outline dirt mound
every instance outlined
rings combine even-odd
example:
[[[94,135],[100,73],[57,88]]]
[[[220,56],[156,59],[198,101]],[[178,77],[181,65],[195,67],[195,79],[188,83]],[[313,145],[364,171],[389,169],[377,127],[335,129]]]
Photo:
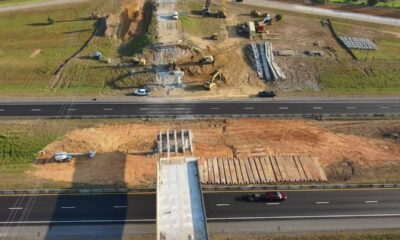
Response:
[[[156,137],[159,130],[178,129],[191,129],[194,135],[193,143],[196,157],[210,157],[214,156],[227,157],[247,157],[255,153],[259,154],[280,155],[286,154],[295,155],[313,155],[318,157],[322,166],[326,171],[333,166],[341,166],[344,170],[330,175],[337,175],[341,173],[346,175],[354,173],[353,168],[366,168],[380,165],[387,162],[400,161],[400,144],[390,141],[374,139],[360,136],[340,134],[332,132],[312,121],[304,121],[249,119],[237,119],[235,120],[219,120],[160,122],[143,122],[128,124],[101,124],[95,127],[75,130],[66,135],[63,139],[50,144],[39,154],[39,158],[46,158],[51,159],[53,154],[58,151],[77,152],[85,152],[89,150],[96,150],[98,154],[94,159],[75,159],[70,163],[37,165],[36,170],[32,172],[36,177],[71,182],[76,184],[83,183],[96,185],[101,184],[115,184],[131,186],[146,186],[154,184],[156,172],[156,164],[157,156],[151,154],[156,144]]]

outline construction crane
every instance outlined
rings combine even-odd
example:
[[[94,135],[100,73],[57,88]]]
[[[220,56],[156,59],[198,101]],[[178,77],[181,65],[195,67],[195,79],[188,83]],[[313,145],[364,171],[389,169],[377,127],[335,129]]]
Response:
[[[77,157],[87,155],[91,160],[96,155],[96,151],[90,151],[87,153],[75,153],[59,152],[55,153],[54,158],[54,159],[56,162],[71,161],[73,157]]]
[[[221,69],[218,69],[213,75],[211,79],[207,80],[204,84],[204,86],[207,90],[211,90],[212,88],[216,87],[217,84],[216,83],[217,80],[223,80],[224,78],[223,74],[222,73]]]

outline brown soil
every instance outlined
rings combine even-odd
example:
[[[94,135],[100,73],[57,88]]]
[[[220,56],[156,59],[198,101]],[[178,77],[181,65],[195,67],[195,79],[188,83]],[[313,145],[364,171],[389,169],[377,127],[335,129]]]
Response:
[[[349,165],[353,168],[367,168],[381,165],[390,162],[400,162],[400,144],[388,140],[374,139],[360,136],[335,133],[319,125],[315,122],[299,120],[295,121],[283,120],[238,119],[234,120],[217,120],[165,122],[146,122],[127,124],[102,124],[92,128],[81,129],[72,131],[61,140],[54,142],[46,147],[40,154],[41,159],[51,159],[55,151],[84,152],[95,149],[98,153],[94,159],[76,159],[70,163],[56,164],[58,163],[38,164],[32,174],[37,177],[61,181],[99,185],[115,184],[131,186],[148,186],[154,184],[156,171],[156,155],[150,155],[156,144],[157,131],[171,129],[192,129],[194,136],[195,156],[200,157],[209,157],[213,156],[228,157],[245,157],[255,152],[273,155],[292,154],[304,154],[317,156],[323,168],[329,173],[333,165],[345,168]]]

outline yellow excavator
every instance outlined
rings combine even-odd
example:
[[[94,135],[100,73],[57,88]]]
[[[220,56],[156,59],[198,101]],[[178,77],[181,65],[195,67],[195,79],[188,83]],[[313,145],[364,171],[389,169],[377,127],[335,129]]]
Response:
[[[212,78],[206,81],[203,86],[204,86],[206,90],[210,90],[215,87],[217,86],[216,81],[223,80],[225,79],[224,75],[222,73],[221,69],[219,69],[213,74]]]

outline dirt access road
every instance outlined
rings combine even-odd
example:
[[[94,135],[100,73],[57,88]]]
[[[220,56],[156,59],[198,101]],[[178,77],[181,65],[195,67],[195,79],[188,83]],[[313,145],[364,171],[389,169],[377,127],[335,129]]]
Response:
[[[374,16],[363,14],[347,12],[335,10],[318,8],[316,7],[305,6],[285,3],[273,1],[263,0],[246,0],[244,4],[248,5],[278,9],[287,11],[291,11],[304,13],[309,14],[314,14],[332,17],[368,22],[377,23],[396,26],[400,26],[400,19],[390,18],[384,17]]]
[[[85,2],[89,0],[48,0],[46,1],[33,3],[21,4],[10,6],[0,7],[0,12],[4,12],[21,10],[33,8],[43,7],[55,5],[64,4],[76,3],[81,2]]]

